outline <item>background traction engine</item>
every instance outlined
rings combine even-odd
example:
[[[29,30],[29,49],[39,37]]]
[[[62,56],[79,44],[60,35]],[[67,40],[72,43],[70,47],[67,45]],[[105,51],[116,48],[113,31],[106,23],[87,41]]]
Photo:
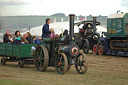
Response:
[[[76,37],[76,41],[77,45],[81,48],[79,49],[82,49],[84,53],[88,53],[90,49],[91,50],[92,50],[94,45],[97,43],[100,36],[100,34],[96,32],[97,28],[96,30],[96,25],[101,25],[99,24],[101,23],[96,21],[96,17],[93,17],[93,21],[84,21],[76,23],[74,24],[78,26],[78,27],[82,26],[80,25],[83,24],[83,27],[79,29],[79,34],[78,32],[79,36],[80,37]]]
[[[42,71],[46,71],[46,70],[48,66],[52,66],[56,68],[56,70],[59,74],[63,74],[69,70],[71,66],[71,65],[75,65],[76,71],[81,74],[84,74],[87,70],[87,66],[86,55],[84,53],[80,52],[79,46],[75,45],[74,38],[74,16],[76,16],[72,14],[68,16],[70,16],[70,32],[68,36],[68,38],[65,34],[63,37],[55,37],[54,39],[48,38],[44,38],[42,41],[41,45],[37,46],[33,56],[34,56],[35,68],[36,66],[37,70]]]

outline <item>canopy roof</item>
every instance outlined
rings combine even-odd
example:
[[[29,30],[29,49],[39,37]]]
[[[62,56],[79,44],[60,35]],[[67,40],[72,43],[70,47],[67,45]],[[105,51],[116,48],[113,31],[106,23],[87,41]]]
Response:
[[[106,18],[122,18],[128,13],[116,13],[115,14],[111,14]]]

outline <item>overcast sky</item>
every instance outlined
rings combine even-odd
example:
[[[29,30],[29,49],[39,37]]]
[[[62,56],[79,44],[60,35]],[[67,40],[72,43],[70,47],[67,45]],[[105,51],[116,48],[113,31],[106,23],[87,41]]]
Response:
[[[112,13],[114,13],[118,10],[120,10],[124,12],[128,12],[128,0],[0,0],[0,15],[4,16],[8,16],[23,15],[51,15],[57,13],[65,13],[67,15],[71,13],[73,13],[77,15],[82,15],[86,16],[90,14],[95,15],[108,15]]]

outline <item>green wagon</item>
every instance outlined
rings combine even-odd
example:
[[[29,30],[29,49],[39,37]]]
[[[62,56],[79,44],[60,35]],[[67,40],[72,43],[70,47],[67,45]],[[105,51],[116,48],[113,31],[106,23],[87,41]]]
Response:
[[[34,47],[38,44],[19,44],[5,43],[0,43],[0,56],[2,57],[1,60],[1,64],[4,65],[7,63],[5,62],[17,62],[18,60],[18,65],[19,67],[23,67],[24,64],[29,64],[33,62],[33,57],[31,53],[32,53],[31,50],[34,45]]]

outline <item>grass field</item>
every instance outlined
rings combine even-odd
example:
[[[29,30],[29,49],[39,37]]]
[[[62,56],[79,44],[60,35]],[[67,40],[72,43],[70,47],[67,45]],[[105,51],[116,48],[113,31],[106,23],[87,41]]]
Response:
[[[17,67],[17,63],[7,63],[7,65],[5,66],[0,65],[0,85],[128,85],[128,57],[107,56],[100,56],[89,54],[87,55],[88,65],[88,70],[86,74],[82,75],[77,73],[73,65],[72,67],[69,72],[68,72],[64,75],[60,75],[56,72],[55,68],[51,67],[48,68],[46,72],[39,72],[35,70],[34,66],[25,66],[25,67],[20,69],[20,68]]]

